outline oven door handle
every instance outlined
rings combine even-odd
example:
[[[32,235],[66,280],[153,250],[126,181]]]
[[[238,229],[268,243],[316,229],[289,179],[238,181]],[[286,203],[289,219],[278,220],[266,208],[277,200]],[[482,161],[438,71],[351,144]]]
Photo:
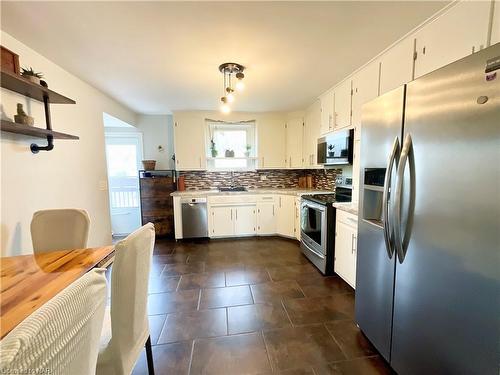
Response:
[[[318,252],[312,248],[308,242],[309,241],[308,237],[303,237],[308,235],[300,234],[303,236],[302,239],[303,244],[304,244],[307,249],[308,250],[312,252],[317,256],[322,259],[325,259],[325,255],[321,253]]]

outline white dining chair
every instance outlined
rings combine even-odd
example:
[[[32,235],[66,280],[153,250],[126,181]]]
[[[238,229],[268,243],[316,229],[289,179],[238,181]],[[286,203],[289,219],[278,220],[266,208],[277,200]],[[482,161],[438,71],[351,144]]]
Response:
[[[101,347],[98,358],[96,374],[109,375],[130,375],[144,347],[146,352],[149,374],[153,375],[154,371],[147,310],[148,286],[155,236],[154,224],[148,223],[115,245],[115,254],[111,277],[111,298],[110,315],[105,315],[105,321],[101,338]],[[106,323],[106,319],[110,319],[110,323]]]
[[[38,211],[34,213],[31,223],[31,234],[34,253],[50,251],[76,249],[86,248],[90,223],[89,215],[85,210],[77,209],[52,209]]]
[[[106,302],[106,279],[104,275],[104,269],[94,269],[85,274],[43,305],[11,331],[0,343],[0,374],[63,374],[86,375],[94,374],[99,348],[99,341],[102,328]]]

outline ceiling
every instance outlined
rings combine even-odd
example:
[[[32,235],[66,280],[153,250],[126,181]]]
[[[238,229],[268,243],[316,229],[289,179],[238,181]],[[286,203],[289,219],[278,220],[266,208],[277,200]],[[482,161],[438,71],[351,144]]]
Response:
[[[178,110],[217,110],[222,92],[222,76],[218,71],[218,64],[230,61],[246,65],[246,91],[238,96],[233,106],[234,111],[285,111],[303,109],[323,92],[444,6],[446,2],[416,1],[358,2],[354,1],[316,2],[136,2],[125,1],[90,2],[5,2],[1,3],[1,25],[3,30],[138,113],[160,114]]]

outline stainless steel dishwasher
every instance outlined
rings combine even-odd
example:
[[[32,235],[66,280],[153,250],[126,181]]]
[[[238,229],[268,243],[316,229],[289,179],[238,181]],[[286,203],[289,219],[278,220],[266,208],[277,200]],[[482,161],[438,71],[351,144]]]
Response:
[[[208,237],[208,226],[207,222],[208,218],[207,213],[207,198],[181,198],[182,218],[182,226],[183,238],[191,238]]]

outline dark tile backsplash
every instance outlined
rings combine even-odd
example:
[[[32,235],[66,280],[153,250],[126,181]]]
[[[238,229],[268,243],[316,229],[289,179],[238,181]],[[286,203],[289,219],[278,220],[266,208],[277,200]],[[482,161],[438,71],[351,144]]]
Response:
[[[313,186],[320,189],[331,190],[335,190],[335,180],[337,173],[341,175],[342,171],[337,169],[312,169],[310,170],[266,170],[235,172],[219,172],[197,171],[185,171],[179,172],[179,175],[185,177],[185,185],[187,190],[199,190],[230,186],[232,181],[233,186],[243,186],[250,189],[255,188],[291,188],[298,187],[299,177],[303,176],[312,175],[313,179]],[[262,176],[267,176],[266,180],[261,179]]]

